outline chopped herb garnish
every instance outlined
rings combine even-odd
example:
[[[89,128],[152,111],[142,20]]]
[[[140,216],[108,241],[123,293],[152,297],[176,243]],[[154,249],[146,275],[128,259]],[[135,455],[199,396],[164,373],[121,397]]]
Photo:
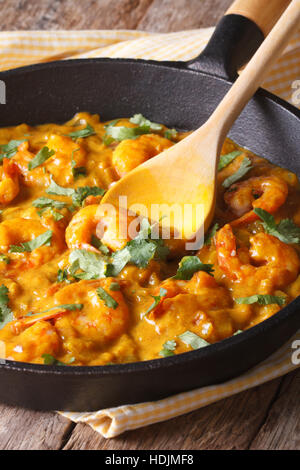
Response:
[[[80,249],[76,249],[70,253],[69,260],[71,264],[69,270],[69,274],[74,277],[80,279],[84,279],[88,280],[93,279],[97,279],[105,277],[107,263],[100,254],[94,253],[86,250]]]
[[[106,136],[109,136],[115,140],[119,141],[119,142],[124,140],[131,139],[135,139],[141,135],[150,133],[150,131],[149,127],[133,127],[133,128],[122,126],[108,126],[106,129]]]
[[[75,362],[75,358],[74,357],[70,359],[69,363],[65,363],[58,360],[53,356],[49,354],[43,354],[42,357],[44,360],[44,365],[52,365],[67,366]]]
[[[141,127],[148,127],[152,130],[160,130],[162,129],[162,125],[152,122],[146,118],[141,114],[136,114],[131,118],[129,120],[130,122],[137,125]]]
[[[186,256],[181,259],[176,275],[175,274],[174,279],[186,280],[190,280],[195,272],[204,271],[213,276],[213,264],[203,264],[197,256]]]
[[[61,196],[72,197],[75,191],[73,188],[68,188],[62,187],[56,184],[52,177],[51,176],[51,180],[50,184],[46,190],[47,195],[48,194]]]
[[[68,280],[68,273],[66,269],[62,270],[63,269],[59,269],[57,273],[57,282],[60,283]]]
[[[75,190],[73,195],[72,196],[72,201],[74,205],[75,206],[80,207],[85,199],[89,196],[103,196],[105,192],[105,190],[96,186],[92,187],[88,186],[82,186],[84,187],[79,187]]]
[[[77,310],[81,310],[83,308],[83,304],[79,304],[75,303],[76,304],[63,304],[52,307],[43,311],[36,313],[29,312],[26,316],[34,317],[39,316],[42,314],[50,312],[54,310],[59,310],[57,309],[71,311]]]
[[[220,171],[229,165],[237,156],[241,155],[242,152],[240,151],[233,151],[229,153],[224,155],[221,155],[220,158],[218,166],[218,171]]]
[[[95,130],[88,124],[87,124],[85,128],[80,130],[69,133],[68,136],[72,138],[72,140],[75,140],[79,138],[85,138],[96,134]]]
[[[286,299],[284,296],[264,295],[257,294],[252,296],[236,298],[235,302],[239,304],[250,304],[259,303],[260,305],[279,304],[277,305],[282,306],[286,303]]]
[[[107,146],[111,145],[114,141],[114,139],[112,137],[104,135],[102,138],[103,144]]]
[[[238,330],[232,335],[234,336],[239,334],[243,332],[243,330]]]
[[[163,344],[163,348],[159,353],[160,356],[165,357],[173,356],[174,354],[174,352],[173,352],[176,348],[176,341],[174,340],[169,340]]]
[[[274,216],[264,210],[260,208],[255,208],[254,211],[263,222],[262,224],[266,232],[267,233],[276,237],[280,240],[285,243],[300,243],[300,228],[290,219],[283,219],[277,224],[276,224]]]
[[[110,264],[108,264],[106,274],[109,278],[110,276],[114,277],[118,275],[131,259],[131,255],[126,246],[124,249],[117,251],[112,254],[112,259]]]
[[[62,196],[71,197],[73,204],[74,208],[81,206],[83,202],[87,197],[92,195],[95,196],[103,196],[105,190],[96,186],[93,187],[87,186],[78,187],[77,189],[69,188],[65,188],[60,186],[56,184],[54,180],[51,177],[51,182],[49,186],[46,191],[47,194]]]
[[[123,249],[116,252],[112,255],[112,261],[108,268],[108,276],[116,276],[124,267],[129,262],[141,268],[147,267],[152,258],[165,259],[170,249],[164,245],[163,239],[151,239],[152,230],[155,224],[152,227],[145,218],[141,223],[140,232],[133,240],[129,241]]]
[[[35,156],[29,163],[28,166],[29,171],[34,169],[42,164],[52,156],[55,154],[55,151],[51,149],[51,150],[46,146],[44,146]]]
[[[177,129],[169,129],[165,131],[164,136],[166,138],[170,140],[175,140],[177,138],[178,134],[179,133],[175,130]]]
[[[154,300],[154,301],[151,305],[147,310],[144,315],[147,315],[159,304],[163,297],[165,297],[167,293],[167,290],[163,288],[160,288],[160,292],[158,296],[152,296]]]
[[[18,146],[22,143],[26,141],[25,139],[23,140],[11,140],[8,144],[4,144],[0,145],[0,163],[3,159],[4,158],[8,158],[8,159],[12,157],[16,154],[18,150]]]
[[[205,237],[204,242],[205,245],[210,245],[212,240],[219,228],[219,224],[217,223],[215,224],[214,224],[212,228],[208,231]]]
[[[10,259],[7,255],[3,254],[0,254],[0,262],[4,262],[4,263],[8,264],[10,263]]]
[[[112,282],[109,287],[109,290],[114,291],[119,291],[120,289],[121,288],[119,283],[117,282]]]
[[[97,290],[97,293],[99,297],[105,304],[108,308],[116,309],[118,306],[118,302],[108,293],[101,287],[100,286]]]
[[[30,241],[22,243],[19,245],[10,245],[10,247],[9,252],[14,253],[31,252],[36,249],[44,245],[49,246],[50,246],[53,232],[51,230],[47,230],[47,231]]]
[[[228,188],[234,183],[239,180],[248,173],[252,166],[251,160],[247,157],[244,157],[238,170],[223,181],[222,185],[224,188]]]
[[[154,130],[158,131],[162,129],[161,125],[150,121],[140,114],[137,114],[130,118],[130,122],[136,124],[137,127],[116,126],[118,120],[113,121],[106,126],[106,133],[103,139],[107,146],[112,142],[111,139],[118,141],[121,141],[127,139],[134,139],[140,136],[140,135],[147,134]]]
[[[110,252],[108,247],[104,244],[103,243],[97,236],[93,235],[92,234],[91,241],[91,245],[98,249],[99,251],[105,255],[108,255]]]
[[[9,291],[7,287],[3,284],[0,287],[0,329],[1,329],[9,322],[13,320],[13,314],[11,310],[8,306],[9,300],[8,293]]]
[[[65,207],[67,205],[63,202],[55,200],[45,197],[41,197],[33,201],[32,205],[35,207],[40,208],[47,208],[52,207],[57,209],[61,209]]]
[[[196,334],[188,330],[182,334],[178,336],[185,344],[189,346],[193,349],[195,350],[209,345],[209,343],[202,338]]]
[[[77,165],[77,164],[74,158],[74,153],[80,150],[80,148],[79,148],[72,151],[71,162],[71,167],[73,176],[75,179],[80,176],[85,176],[87,172],[86,173],[86,169],[84,166],[80,167],[75,166]]]

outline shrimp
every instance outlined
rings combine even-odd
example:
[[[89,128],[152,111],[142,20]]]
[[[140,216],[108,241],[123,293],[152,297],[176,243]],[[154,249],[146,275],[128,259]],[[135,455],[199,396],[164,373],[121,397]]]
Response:
[[[63,224],[57,223],[50,219],[43,218],[43,223],[37,219],[33,219],[17,217],[3,221],[0,225],[0,253],[9,253],[10,263],[5,265],[5,270],[10,271],[23,265],[28,268],[38,266],[52,259],[55,255],[60,253],[65,249]],[[51,230],[52,233],[50,242],[32,250],[33,251],[11,252],[11,246],[22,246],[22,244],[33,240],[47,231]]]
[[[50,181],[50,173],[58,184],[64,186],[73,182],[74,178],[72,170],[72,160],[76,161],[76,166],[84,166],[86,159],[86,152],[79,143],[73,141],[70,137],[53,134],[49,136],[45,145],[50,150],[56,152],[43,163],[31,170],[28,169],[28,165],[36,155],[29,150],[29,144],[26,140],[18,147],[18,151],[13,158],[19,168],[24,180],[24,184],[28,186],[40,186],[45,187],[49,185]]]
[[[66,242],[69,249],[77,249],[75,248],[85,249],[91,251],[98,251],[91,243],[92,236],[97,234],[103,243],[107,245],[110,249],[114,251],[122,249],[130,239],[128,233],[125,229],[136,217],[131,217],[126,213],[112,211],[112,213],[104,214],[101,210],[101,205],[91,204],[78,211],[72,219],[66,230]],[[120,233],[120,228],[124,226],[124,234]]]
[[[27,328],[16,331],[15,328],[15,322],[8,323],[0,332],[0,340],[5,342],[6,349],[5,351],[6,359],[10,359],[20,361],[42,363],[44,363],[43,354],[49,354],[56,356],[59,352],[61,345],[61,340],[54,327],[51,323],[44,321],[40,321]]]
[[[118,338],[125,333],[129,322],[129,311],[121,291],[110,290],[110,286],[113,281],[113,277],[92,281],[82,280],[77,283],[69,285],[63,288],[54,295],[54,300],[55,304],[75,303],[83,305],[82,309],[66,313],[58,318],[55,322],[55,327],[60,336],[64,338],[65,348],[73,352],[78,348],[81,341],[81,348],[92,347],[88,345],[91,343],[100,347]],[[109,296],[116,302],[115,308],[107,306],[106,302],[100,298],[97,292],[98,287],[104,289]]]
[[[3,165],[0,171],[0,204],[5,205],[9,203],[19,194],[20,188],[19,183],[18,168],[14,162],[8,159],[4,158],[3,161]]]
[[[159,286],[167,291],[160,301],[157,307],[151,311],[148,317],[148,321],[154,323],[157,330],[162,334],[167,333],[170,337],[175,336],[171,330],[192,331],[211,343],[229,336],[234,332],[233,325],[229,312],[232,302],[229,292],[223,287],[218,285],[214,278],[206,273],[200,271],[195,273],[190,281],[177,281],[173,279],[168,279]]]
[[[181,294],[187,294],[196,296],[199,307],[205,310],[205,311],[229,307],[231,302],[230,296],[224,287],[219,286],[215,279],[205,272],[200,271],[195,273],[189,281],[180,281],[172,279],[168,279],[162,282],[155,292],[155,295],[159,295],[160,289],[162,288],[166,291],[164,296],[162,296],[157,306],[152,311],[150,317],[158,317],[163,313],[165,300],[173,298]]]
[[[232,185],[228,191],[224,195],[224,199],[231,210],[239,218],[231,223],[232,226],[237,226],[255,221],[258,217],[251,208],[260,208],[265,210],[270,213],[276,212],[285,202],[288,194],[288,185],[284,180],[275,176],[271,176],[267,177],[253,177],[239,183]]]
[[[282,242],[274,236],[264,233],[258,233],[250,238],[250,248],[248,254],[249,263],[243,263],[241,260],[242,255],[245,259],[245,248],[237,249],[235,237],[229,224],[227,224],[217,232],[216,239],[216,247],[219,266],[229,279],[240,282],[246,280],[249,288],[254,285],[259,287],[264,285],[270,289],[274,289],[283,287],[294,281],[299,273],[300,265],[300,261],[296,251],[294,248]],[[250,264],[252,260],[256,265]]]
[[[135,168],[149,159],[157,155],[174,144],[172,141],[155,134],[146,134],[134,140],[123,140],[116,148],[113,153],[112,162],[119,176],[122,177]]]

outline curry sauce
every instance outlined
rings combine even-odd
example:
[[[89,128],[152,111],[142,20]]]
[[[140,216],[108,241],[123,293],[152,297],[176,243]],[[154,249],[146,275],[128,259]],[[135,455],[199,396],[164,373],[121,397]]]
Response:
[[[187,135],[153,122],[138,114],[130,119],[120,119],[104,123],[97,116],[79,112],[72,120],[64,124],[22,125],[0,129],[0,199],[1,209],[0,232],[0,340],[4,345],[6,359],[36,363],[72,365],[98,365],[141,361],[178,354],[222,340],[253,326],[275,314],[300,294],[299,259],[300,225],[300,189],[298,177],[226,139],[219,164],[217,206],[214,220],[199,251],[195,253],[185,252],[183,240],[152,239],[150,222],[139,222],[136,238],[120,235],[118,223],[108,215],[101,212],[101,199],[107,189],[134,168],[176,143]],[[117,219],[124,216],[127,222],[134,222],[134,215],[117,214]]]

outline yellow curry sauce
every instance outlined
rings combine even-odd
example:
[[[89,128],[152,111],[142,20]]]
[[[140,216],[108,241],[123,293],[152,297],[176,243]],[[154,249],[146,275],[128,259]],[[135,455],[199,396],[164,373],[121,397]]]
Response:
[[[94,365],[140,361],[181,353],[216,342],[255,325],[273,315],[300,293],[299,261],[300,221],[300,189],[297,177],[290,171],[280,168],[227,140],[223,148],[218,174],[218,194],[215,220],[199,253],[184,253],[181,242],[164,240],[153,242],[146,237],[140,242],[121,238],[109,219],[101,220],[98,209],[104,190],[132,169],[180,140],[184,135],[146,120],[141,115],[102,124],[96,114],[80,113],[65,125],[45,124],[34,127],[24,124],[14,127],[0,129],[0,201],[1,205],[0,238],[0,339],[5,345],[5,358],[20,361],[51,364]],[[105,228],[101,242],[96,235],[99,222]]]

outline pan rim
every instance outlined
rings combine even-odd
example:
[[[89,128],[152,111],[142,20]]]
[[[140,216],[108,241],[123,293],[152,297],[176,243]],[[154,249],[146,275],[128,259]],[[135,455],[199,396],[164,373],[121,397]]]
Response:
[[[168,369],[176,367],[185,366],[208,356],[219,355],[225,350],[268,331],[272,331],[273,326],[296,312],[300,305],[300,295],[289,304],[273,316],[240,334],[230,337],[200,349],[180,354],[174,356],[143,361],[110,365],[82,366],[66,366],[48,365],[6,360],[4,363],[0,362],[0,369],[46,375],[84,377],[114,376],[144,373],[149,370]],[[116,63],[133,64],[172,69],[216,79],[231,86],[231,81],[211,73],[189,68],[186,61],[161,61],[127,58],[87,58],[85,59],[73,59],[34,64],[1,71],[0,78],[23,74],[57,67],[84,66],[97,63],[101,64]],[[261,87],[255,94],[270,101],[282,109],[298,118],[300,127],[300,110],[288,102]]]

